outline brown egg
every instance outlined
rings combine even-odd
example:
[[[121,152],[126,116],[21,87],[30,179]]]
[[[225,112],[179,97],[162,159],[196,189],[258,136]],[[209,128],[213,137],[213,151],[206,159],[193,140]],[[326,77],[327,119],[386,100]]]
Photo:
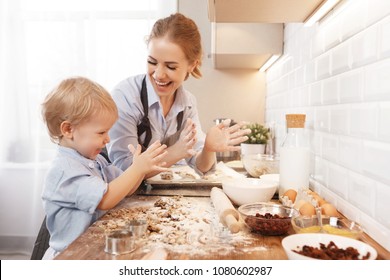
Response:
[[[318,202],[319,206],[323,206],[321,205],[328,203],[327,201],[321,198],[322,199],[318,200]]]
[[[299,209],[300,214],[304,216],[310,216],[315,215],[315,207],[310,203],[308,202],[306,202],[302,204]]]
[[[294,203],[297,195],[297,192],[295,190],[291,189],[290,189],[286,191],[283,196],[287,196],[289,199],[290,200]]]
[[[318,201],[322,198],[317,194],[318,193],[313,192],[309,194],[311,195],[311,196]]]
[[[338,217],[339,215],[338,211],[337,210],[332,204],[328,203],[325,203],[321,205],[322,210],[322,214],[326,215],[327,216]]]

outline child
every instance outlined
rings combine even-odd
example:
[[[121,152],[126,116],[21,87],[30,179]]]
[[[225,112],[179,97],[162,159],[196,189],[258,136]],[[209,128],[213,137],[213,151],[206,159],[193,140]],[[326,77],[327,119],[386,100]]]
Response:
[[[108,210],[114,207],[127,195],[134,193],[147,173],[165,171],[163,159],[166,154],[166,146],[156,142],[141,154],[141,145],[135,147],[128,145],[135,159],[132,165],[124,171],[108,163],[103,156],[99,154],[110,140],[108,132],[118,118],[117,108],[109,93],[102,87],[94,82],[82,77],[76,77],[62,81],[46,98],[43,104],[42,114],[52,140],[58,144],[58,151],[46,178],[42,198],[46,214],[47,226],[51,236],[48,249],[42,259],[52,259],[62,251],[94,222]]]

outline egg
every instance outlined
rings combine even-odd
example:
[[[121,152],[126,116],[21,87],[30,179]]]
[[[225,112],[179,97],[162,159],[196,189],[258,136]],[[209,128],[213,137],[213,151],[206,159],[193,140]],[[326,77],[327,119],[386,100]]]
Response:
[[[297,192],[295,190],[291,189],[290,189],[286,191],[283,196],[287,196],[289,200],[291,200],[294,204],[297,194]]]
[[[325,216],[338,217],[339,215],[339,214],[337,210],[332,204],[328,203],[325,203],[321,205],[322,210],[322,214],[327,215]]]
[[[324,204],[329,203],[327,201],[321,198],[322,199],[318,200],[318,205],[321,206]]]
[[[307,202],[306,202],[302,204],[299,209],[300,214],[304,216],[310,216],[315,215],[315,208],[311,203]]]

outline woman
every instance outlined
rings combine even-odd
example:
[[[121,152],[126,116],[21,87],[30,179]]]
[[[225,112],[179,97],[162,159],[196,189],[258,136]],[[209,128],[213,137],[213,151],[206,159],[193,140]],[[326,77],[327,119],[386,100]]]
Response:
[[[127,148],[129,144],[140,144],[147,148],[149,144],[158,140],[167,145],[167,153],[164,159],[168,167],[183,159],[199,173],[203,174],[213,169],[216,162],[216,152],[233,151],[240,149],[236,145],[247,140],[246,136],[250,131],[241,129],[242,125],[235,125],[229,128],[229,122],[212,127],[206,135],[202,132],[198,116],[195,97],[183,88],[182,83],[191,75],[196,78],[201,78],[200,70],[202,55],[201,37],[196,24],[190,19],[181,14],[177,13],[165,18],[161,19],[156,22],[147,41],[148,50],[147,67],[147,74],[130,77],[119,83],[113,92],[113,97],[118,107],[119,113],[119,118],[110,132],[111,141],[108,147],[109,156],[111,161],[122,169],[126,169],[132,162],[132,155]],[[152,176],[156,174],[148,174]]]

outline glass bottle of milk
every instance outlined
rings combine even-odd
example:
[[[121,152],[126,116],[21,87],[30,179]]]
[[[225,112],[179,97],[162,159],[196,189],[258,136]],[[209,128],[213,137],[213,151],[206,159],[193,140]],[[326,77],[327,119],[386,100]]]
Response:
[[[286,114],[287,134],[280,148],[280,176],[279,197],[282,197],[288,189],[293,189],[297,191],[302,188],[309,188],[310,156],[310,151],[309,140],[304,130],[306,114]]]

